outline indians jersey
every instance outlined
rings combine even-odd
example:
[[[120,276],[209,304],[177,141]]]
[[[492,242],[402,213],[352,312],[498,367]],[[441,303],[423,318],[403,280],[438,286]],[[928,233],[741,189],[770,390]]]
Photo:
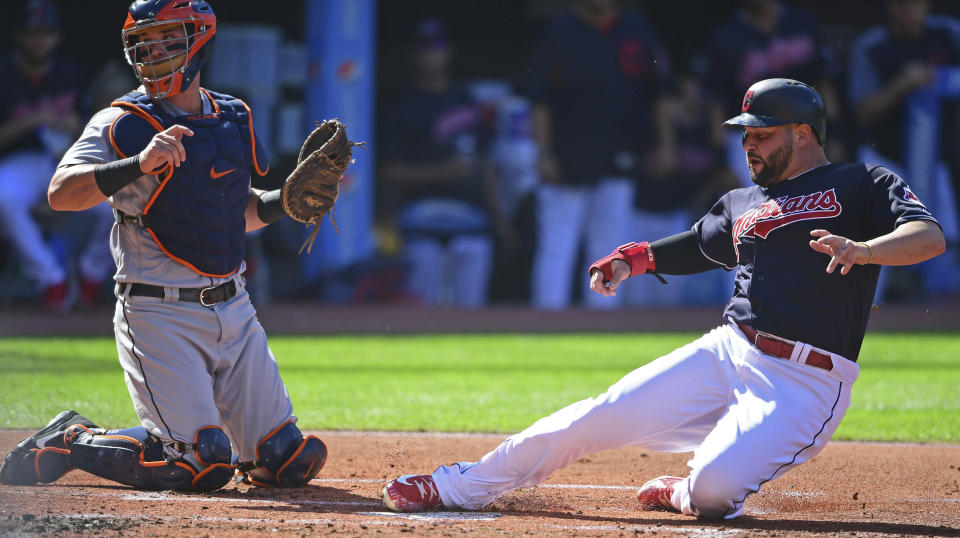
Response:
[[[831,274],[825,272],[829,257],[809,247],[810,230],[822,229],[855,241],[865,241],[890,232],[903,223],[914,220],[936,220],[900,177],[884,168],[860,164],[825,164],[768,188],[756,186],[734,190],[723,196],[693,228],[704,254],[713,261],[737,271],[733,296],[725,307],[724,317],[781,337],[807,343],[854,360],[859,354],[879,276],[880,265],[855,266],[844,276],[839,267]]]

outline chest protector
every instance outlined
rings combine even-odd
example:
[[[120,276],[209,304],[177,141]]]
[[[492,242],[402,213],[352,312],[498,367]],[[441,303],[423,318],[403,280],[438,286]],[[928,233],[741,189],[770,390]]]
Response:
[[[134,91],[114,101],[112,105],[126,110],[112,124],[109,131],[110,141],[120,158],[135,155],[144,149],[155,134],[177,124],[187,126],[195,134],[181,138],[187,158],[178,168],[168,164],[154,172],[161,183],[142,210],[141,222],[158,246],[168,257],[202,275],[218,277],[230,276],[237,271],[244,256],[245,244],[245,212],[250,193],[251,171],[265,176],[269,168],[266,155],[256,142],[250,110],[244,102],[230,96],[201,89],[213,106],[213,114],[182,116],[170,115],[143,93]]]

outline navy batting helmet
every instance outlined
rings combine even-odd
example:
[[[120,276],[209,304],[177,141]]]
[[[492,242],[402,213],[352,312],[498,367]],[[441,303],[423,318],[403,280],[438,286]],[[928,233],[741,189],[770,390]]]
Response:
[[[825,144],[826,136],[826,119],[825,108],[822,98],[816,90],[805,83],[790,79],[775,78],[758,81],[750,87],[745,94],[742,105],[742,113],[724,122],[723,126],[734,127],[750,126],[755,127],[767,127],[795,123],[809,124],[821,145]]]
[[[206,0],[135,0],[130,4],[122,32],[125,56],[148,93],[155,98],[169,97],[178,94],[188,87],[198,74],[211,47],[216,30],[216,18],[212,8]],[[148,29],[156,29],[165,32],[159,39],[147,40],[144,36]],[[152,48],[162,44],[165,51],[161,58],[151,52]]]

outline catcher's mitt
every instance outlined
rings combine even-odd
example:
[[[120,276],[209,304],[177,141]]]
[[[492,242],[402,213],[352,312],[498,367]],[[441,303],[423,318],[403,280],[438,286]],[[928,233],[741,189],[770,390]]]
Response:
[[[297,221],[308,224],[313,224],[314,228],[300,249],[299,254],[306,248],[309,253],[323,218],[328,213],[336,230],[336,224],[333,214],[334,205],[339,196],[339,183],[352,158],[352,147],[364,144],[349,141],[346,134],[345,127],[337,118],[316,123],[317,127],[309,134],[303,145],[299,154],[297,167],[284,182],[281,189],[281,198],[285,212]]]

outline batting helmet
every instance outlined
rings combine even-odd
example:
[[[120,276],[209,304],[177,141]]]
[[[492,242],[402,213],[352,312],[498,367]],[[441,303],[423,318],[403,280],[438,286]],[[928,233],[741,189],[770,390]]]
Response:
[[[825,144],[826,134],[826,119],[825,108],[822,98],[815,89],[805,83],[789,79],[775,78],[758,81],[750,87],[745,94],[742,105],[742,113],[724,122],[723,126],[734,127],[750,126],[755,127],[767,127],[793,123],[802,123],[810,125],[821,145]]]
[[[135,0],[130,4],[122,32],[124,50],[127,61],[133,67],[137,77],[151,96],[155,98],[164,98],[178,94],[188,87],[199,73],[212,44],[216,29],[216,18],[212,8],[206,0]],[[156,39],[144,40],[144,32],[149,29],[170,30],[169,34]],[[161,57],[151,53],[157,45],[162,45],[165,52]]]

